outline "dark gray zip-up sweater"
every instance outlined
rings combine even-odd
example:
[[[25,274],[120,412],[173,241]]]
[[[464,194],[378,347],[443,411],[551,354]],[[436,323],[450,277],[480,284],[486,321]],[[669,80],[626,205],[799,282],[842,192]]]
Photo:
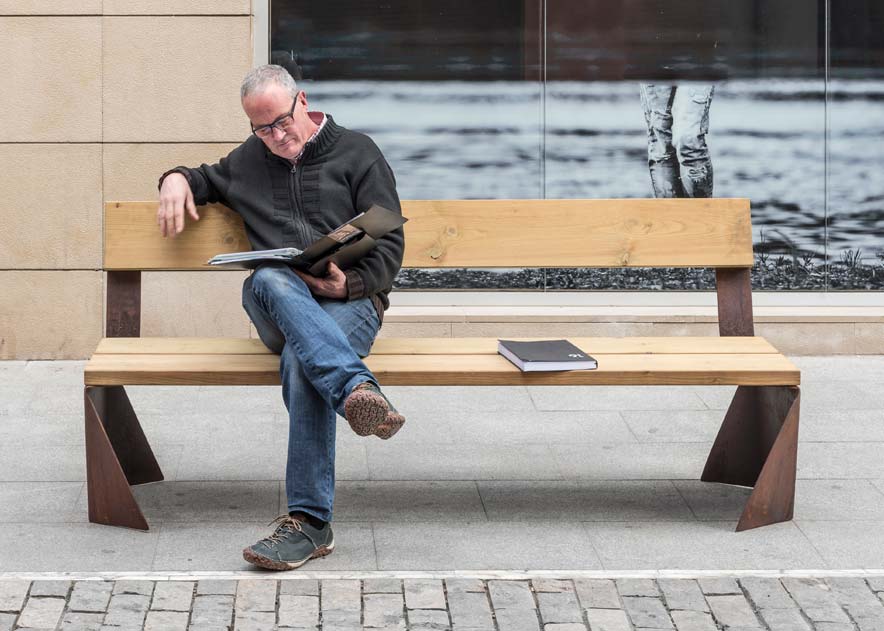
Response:
[[[271,153],[259,138],[253,135],[216,164],[203,164],[199,168],[177,167],[166,173],[181,172],[188,179],[196,205],[221,202],[242,216],[252,249],[303,248],[374,204],[402,213],[392,171],[375,143],[366,135],[346,129],[327,116],[327,122],[315,139],[307,143],[297,166]],[[404,231],[400,228],[380,238],[377,246],[353,267],[346,271],[349,300],[370,296],[381,320],[389,302],[388,296],[394,278],[401,266],[404,248]]]

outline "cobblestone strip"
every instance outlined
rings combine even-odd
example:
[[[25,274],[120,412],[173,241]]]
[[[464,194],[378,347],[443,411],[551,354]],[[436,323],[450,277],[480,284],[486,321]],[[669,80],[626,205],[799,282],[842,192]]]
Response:
[[[410,631],[884,631],[884,580],[840,576],[827,578],[774,577],[639,579],[419,579],[276,579],[127,581],[0,581],[0,631],[47,629],[59,631],[277,631],[289,630],[344,631],[388,629]]]

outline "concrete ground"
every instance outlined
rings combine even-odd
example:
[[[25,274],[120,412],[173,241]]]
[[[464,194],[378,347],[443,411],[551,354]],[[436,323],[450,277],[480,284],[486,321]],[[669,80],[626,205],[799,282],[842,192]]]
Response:
[[[747,494],[745,489],[698,482],[698,477],[734,388],[725,387],[540,387],[390,387],[385,390],[409,421],[392,441],[357,437],[339,420],[334,554],[304,569],[326,572],[394,572],[549,571],[553,572],[659,570],[827,570],[884,568],[884,357],[795,357],[803,373],[796,510],[794,521],[740,533],[733,531]],[[82,384],[83,362],[0,362],[0,572],[96,572],[249,571],[240,550],[270,532],[266,524],[284,510],[283,476],[288,422],[278,388],[140,387],[127,389],[167,480],[135,489],[152,529],[147,533],[87,523],[84,459]]]

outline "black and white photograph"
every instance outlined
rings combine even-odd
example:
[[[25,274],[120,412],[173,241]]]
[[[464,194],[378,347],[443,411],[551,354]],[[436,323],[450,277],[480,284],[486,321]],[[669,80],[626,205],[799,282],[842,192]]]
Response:
[[[311,7],[286,0],[272,0],[271,11],[271,60],[288,68],[313,98],[373,137],[383,149],[399,179],[402,199],[743,197],[751,199],[755,263],[752,276],[755,289],[860,290],[884,288],[884,182],[878,177],[884,162],[884,5],[870,0],[793,3],[786,0],[641,0],[605,1],[483,0],[468,4],[449,0],[370,2],[338,0]],[[705,270],[631,270],[507,269],[433,270],[407,269],[398,274],[399,289],[712,289],[715,279]]]

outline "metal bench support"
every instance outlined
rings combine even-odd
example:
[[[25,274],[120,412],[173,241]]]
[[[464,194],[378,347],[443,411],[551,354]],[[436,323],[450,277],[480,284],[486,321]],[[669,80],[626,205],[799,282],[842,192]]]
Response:
[[[754,487],[737,526],[737,532],[792,519],[793,514],[797,460],[800,390],[793,386],[739,386],[737,390],[708,457],[700,480]]]
[[[148,530],[148,525],[129,486],[164,480],[163,474],[148,443],[129,400],[122,386],[96,387],[87,385],[84,392],[85,414],[85,436],[89,522]]]

